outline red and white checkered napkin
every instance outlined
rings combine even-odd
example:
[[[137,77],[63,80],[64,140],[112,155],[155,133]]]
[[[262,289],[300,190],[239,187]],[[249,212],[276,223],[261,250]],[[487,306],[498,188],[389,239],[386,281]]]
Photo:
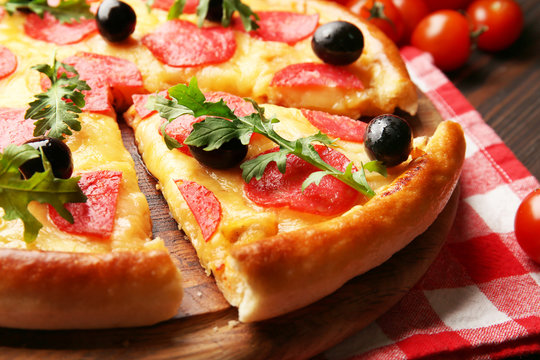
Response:
[[[517,244],[513,230],[513,222],[519,202],[531,191],[540,186],[538,182],[516,158],[452,83],[433,64],[429,55],[408,46],[401,51],[413,80],[435,105],[444,119],[456,121],[463,126],[467,142],[466,159],[461,178],[462,191],[456,221],[440,254],[423,278],[401,301],[368,327],[321,355],[325,359],[440,359],[496,359],[508,356],[538,352],[540,357],[540,266],[529,259]]]

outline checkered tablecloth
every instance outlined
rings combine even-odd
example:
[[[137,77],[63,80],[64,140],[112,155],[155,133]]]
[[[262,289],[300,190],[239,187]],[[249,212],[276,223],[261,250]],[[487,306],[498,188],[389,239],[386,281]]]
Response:
[[[461,197],[455,223],[442,250],[426,274],[401,301],[368,327],[321,355],[323,359],[495,359],[537,352],[540,359],[540,266],[529,259],[516,242],[513,227],[514,217],[520,201],[540,184],[518,160],[464,97],[432,62],[429,55],[408,46],[401,51],[413,80],[434,104],[444,119],[456,121],[463,126],[467,143],[466,159],[461,178]]]

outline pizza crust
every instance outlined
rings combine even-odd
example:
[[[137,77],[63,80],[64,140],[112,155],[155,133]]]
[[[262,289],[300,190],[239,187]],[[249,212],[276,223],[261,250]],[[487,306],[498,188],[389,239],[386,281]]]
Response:
[[[44,251],[33,251],[13,249],[0,249],[0,273],[10,275],[0,277],[0,326],[30,329],[87,329],[124,327],[149,325],[172,318],[179,308],[182,297],[181,279],[179,271],[165,248],[134,251],[119,251],[99,254]]]
[[[364,205],[355,207],[341,216],[325,222],[291,232],[284,233],[247,244],[233,245],[230,251],[229,264],[223,274],[216,273],[216,279],[226,298],[239,309],[239,320],[245,322],[257,321],[280,315],[307,305],[333,292],[349,280],[381,264],[423,232],[431,225],[445,206],[457,183],[464,158],[465,142],[461,128],[458,124],[447,121],[440,124],[430,141],[424,155],[412,161],[404,173]]]

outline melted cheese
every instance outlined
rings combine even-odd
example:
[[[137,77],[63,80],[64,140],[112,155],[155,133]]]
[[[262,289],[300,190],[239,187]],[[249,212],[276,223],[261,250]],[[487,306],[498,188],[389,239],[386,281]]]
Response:
[[[365,35],[365,48],[359,60],[346,68],[362,80],[366,89],[359,91],[330,88],[295,89],[272,87],[270,83],[275,73],[288,65],[305,62],[321,62],[311,49],[311,36],[291,46],[283,43],[258,40],[243,32],[235,31],[237,47],[234,57],[223,63],[196,67],[180,68],[171,67],[158,61],[141,42],[143,36],[153,31],[166,21],[166,11],[155,9],[149,12],[144,1],[136,0],[125,0],[137,13],[137,26],[130,39],[120,44],[112,44],[106,41],[97,33],[78,43],[57,47],[57,58],[61,60],[80,51],[92,52],[124,58],[136,64],[141,71],[146,89],[150,92],[156,92],[181,83],[186,83],[196,75],[201,89],[228,92],[243,97],[250,97],[261,103],[272,103],[292,107],[309,107],[355,117],[384,112],[392,112],[397,105],[413,114],[416,110],[416,93],[396,49],[390,51],[386,48],[394,44],[381,42],[378,35],[371,37],[371,32],[377,33],[378,29],[366,28],[363,23],[359,23]],[[24,36],[24,16],[15,14],[4,18],[0,25],[0,43],[25,57],[19,66],[26,69],[37,63],[50,63],[55,45]],[[248,0],[247,4],[255,11],[276,10],[291,11],[309,14],[319,13],[319,24],[339,19],[354,22],[360,21],[348,12],[316,2],[301,2]],[[196,16],[187,13],[181,19],[196,22]]]
[[[113,117],[97,114],[82,113],[80,118],[82,125],[82,130],[68,137],[66,142],[72,151],[74,166],[74,173],[106,169],[122,171],[122,180],[120,188],[113,233],[109,239],[69,234],[59,231],[49,218],[46,205],[34,203],[30,204],[31,211],[43,225],[36,241],[28,244],[22,240],[23,226],[22,221],[7,221],[0,218],[0,247],[79,252],[99,252],[110,251],[114,249],[163,248],[161,240],[151,241],[151,224],[148,205],[144,196],[139,190],[133,160],[123,145],[121,134],[116,121]],[[15,73],[0,81],[0,107],[26,108],[28,103],[33,100],[34,95],[41,92],[39,72],[29,69],[34,65],[45,63],[52,64],[53,45],[30,39],[23,35],[21,16],[6,16],[0,25],[0,42],[18,56],[18,67]],[[69,46],[61,49],[58,55],[78,50]],[[0,216],[4,214],[0,207]]]
[[[168,150],[159,132],[161,121],[159,114],[140,120],[133,106],[125,115],[126,121],[134,128],[136,141],[143,159],[148,169],[159,181],[161,190],[169,205],[170,210],[180,227],[188,235],[196,249],[202,264],[210,271],[218,270],[227,260],[229,247],[235,243],[248,243],[281,233],[309,227],[313,224],[329,220],[333,216],[321,216],[293,210],[286,207],[260,207],[244,196],[244,182],[239,168],[224,170],[215,170],[202,165],[192,157],[176,150]],[[177,179],[194,181],[210,190],[218,199],[222,208],[222,219],[214,236],[208,241],[204,241],[198,224],[175,183]],[[319,131],[308,122],[299,110],[270,105],[264,105],[266,117],[276,117],[281,121],[273,128],[283,137],[291,140],[315,134]],[[364,150],[363,144],[339,140],[336,142],[337,150],[343,153],[359,167],[361,163],[367,163],[369,159]],[[250,143],[247,158],[251,158],[268,149],[275,147],[275,144],[261,136]],[[367,172],[367,179],[376,192],[391,183],[399,173],[385,177],[378,174]],[[361,196],[356,206],[361,206],[364,200]]]
[[[311,49],[310,38],[291,46],[282,43],[257,40],[241,32],[236,32],[237,49],[232,59],[222,64],[188,68],[174,68],[161,63],[141,43],[141,38],[166,21],[166,12],[155,9],[149,12],[144,2],[139,0],[126,0],[134,9],[137,15],[137,27],[131,38],[122,44],[110,44],[96,34],[79,43],[60,47],[24,36],[24,14],[6,15],[0,25],[0,43],[18,55],[18,71],[0,82],[0,106],[23,107],[41,90],[37,71],[27,71],[31,66],[42,63],[51,63],[54,49],[59,60],[83,51],[115,56],[132,61],[141,71],[146,89],[150,92],[158,91],[189,80],[195,75],[202,90],[218,90],[251,97],[260,102],[286,102],[289,106],[302,99],[310,104],[331,104],[334,112],[358,117],[360,108],[391,111],[397,104],[414,112],[415,100],[408,104],[408,78],[396,71],[384,48],[384,44],[370,36],[366,36],[366,45],[362,58],[347,68],[362,80],[367,89],[360,92],[346,93],[340,90],[330,91],[310,91],[308,101],[303,91],[272,89],[269,85],[274,73],[287,65],[303,62],[320,62]],[[141,123],[137,130],[137,139],[148,166],[160,179],[161,186],[173,213],[196,246],[201,241],[198,226],[171,179],[188,178],[209,188],[223,204],[224,214],[218,233],[202,259],[221,259],[232,241],[247,242],[279,232],[306,226],[315,222],[324,221],[327,217],[310,215],[285,209],[269,211],[247,202],[242,193],[240,172],[212,171],[179,153],[167,151],[156,130],[159,120],[155,117]],[[147,204],[137,187],[131,159],[123,147],[117,125],[112,118],[101,115],[83,115],[83,130],[70,138],[67,143],[73,149],[76,171],[106,168],[123,169],[124,173],[114,235],[106,241],[68,235],[59,236],[54,225],[50,224],[42,207],[36,205],[34,212],[45,225],[37,241],[29,245],[20,241],[22,229],[19,222],[0,221],[0,246],[47,249],[65,249],[71,251],[106,251],[111,249],[138,246],[148,239],[150,232]],[[357,20],[349,14],[316,2],[300,2],[251,0],[247,3],[255,10],[285,10],[311,14],[320,13],[320,24],[339,18],[352,21]],[[280,129],[284,137],[294,138],[315,133],[314,127],[296,119],[303,118],[297,113],[290,116],[277,115],[283,122]],[[356,163],[367,160],[358,144],[339,142],[338,146]],[[391,181],[371,174],[369,180],[378,188]],[[252,147],[251,154],[272,146],[268,143],[262,142]],[[182,15],[183,19],[195,22],[195,15]],[[288,111],[276,107],[271,109],[277,113]],[[381,87],[380,79],[386,83]]]

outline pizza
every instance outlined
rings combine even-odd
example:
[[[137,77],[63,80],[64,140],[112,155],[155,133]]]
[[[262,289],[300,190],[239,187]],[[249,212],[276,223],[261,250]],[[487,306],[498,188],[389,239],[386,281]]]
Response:
[[[338,6],[322,1],[248,0],[229,17],[212,14],[215,8],[199,8],[196,1],[173,1],[109,0],[87,4],[84,0],[75,5],[82,16],[74,21],[70,7],[63,13],[64,2],[43,12],[29,4],[6,4],[0,16],[0,164],[10,170],[0,175],[0,192],[4,175],[24,188],[38,177],[54,188],[32,198],[26,196],[18,219],[10,205],[1,200],[0,269],[11,276],[0,279],[0,326],[39,329],[120,327],[148,325],[174,317],[182,299],[182,278],[162,239],[153,238],[148,205],[138,186],[133,160],[124,147],[117,121],[126,121],[133,129],[144,164],[155,177],[176,221],[191,241],[204,268],[212,275],[227,300],[239,309],[239,321],[260,321],[305,306],[336,290],[348,280],[380,264],[423,232],[443,209],[458,180],[464,155],[464,137],[458,125],[444,121],[432,137],[407,137],[405,156],[396,162],[366,151],[365,139],[370,127],[357,118],[392,113],[400,109],[414,116],[418,108],[417,93],[396,47],[376,28]],[[67,176],[57,175],[44,148],[36,147],[36,135],[52,137],[70,150],[73,168]],[[360,33],[362,43],[352,56],[349,44],[335,54],[323,41],[329,23],[331,37],[350,26]],[[192,143],[193,134],[214,123],[228,130],[222,141],[213,136],[213,151]],[[117,28],[105,24],[117,6],[136,19]],[[42,170],[25,176],[23,157],[38,162]],[[383,121],[399,121],[389,115],[382,116]],[[251,176],[243,174],[251,166]]]
[[[34,241],[25,241],[24,237],[26,224],[19,220],[6,219],[6,210],[0,208],[0,270],[4,275],[0,281],[0,326],[33,329],[98,328],[148,325],[168,319],[176,314],[183,295],[181,274],[161,239],[153,239],[149,208],[145,197],[139,188],[133,160],[125,148],[108,93],[98,91],[86,97],[86,107],[79,117],[81,129],[65,137],[64,142],[72,153],[73,177],[80,177],[79,184],[88,199],[86,203],[66,205],[75,219],[71,225],[50,204],[33,202],[29,206],[29,210],[42,226]],[[7,42],[13,69],[4,75],[0,89],[0,151],[7,157],[7,149],[10,145],[19,145],[34,138],[35,120],[24,118],[29,103],[48,86],[32,66],[50,62],[52,54],[48,43],[33,42],[13,32],[13,40]],[[122,82],[125,89],[142,90],[142,81],[139,73],[137,82],[112,76],[93,86],[94,91],[100,88],[106,89],[115,82]],[[120,59],[98,58],[110,60],[110,66],[124,66],[123,75],[136,68],[126,62],[114,63]],[[2,200],[10,195],[1,191]],[[22,20],[4,18],[4,22]],[[4,28],[3,36],[9,35]],[[5,202],[0,200],[4,209]]]

